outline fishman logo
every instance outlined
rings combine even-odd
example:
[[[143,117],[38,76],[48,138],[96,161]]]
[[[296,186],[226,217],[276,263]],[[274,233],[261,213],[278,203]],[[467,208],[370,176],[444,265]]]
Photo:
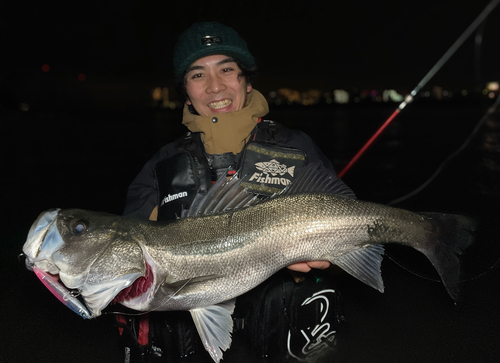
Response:
[[[288,167],[284,164],[280,164],[278,161],[274,159],[268,162],[259,162],[255,164],[255,168],[263,172],[261,173],[255,172],[249,180],[250,181],[254,181],[258,183],[281,185],[285,186],[291,183],[291,180],[283,177],[287,172],[292,178],[294,175],[295,166]],[[282,177],[278,177],[278,175]]]
[[[187,192],[182,192],[175,194],[171,195],[169,194],[163,198],[162,203],[161,201],[161,206],[165,205],[164,204],[180,198],[186,197],[188,196]]]

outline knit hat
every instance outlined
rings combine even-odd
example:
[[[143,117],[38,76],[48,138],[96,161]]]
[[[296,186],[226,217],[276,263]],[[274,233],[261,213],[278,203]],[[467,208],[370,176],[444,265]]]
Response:
[[[175,80],[177,83],[181,81],[185,70],[194,62],[203,57],[211,55],[220,54],[229,56],[240,62],[246,67],[251,68],[255,67],[255,61],[248,49],[246,42],[231,28],[223,25],[217,22],[202,22],[194,24],[180,35],[175,47],[173,60]]]

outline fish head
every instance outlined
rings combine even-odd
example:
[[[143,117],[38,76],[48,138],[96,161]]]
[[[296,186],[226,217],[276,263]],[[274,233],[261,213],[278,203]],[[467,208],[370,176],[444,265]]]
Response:
[[[52,210],[42,213],[33,224],[28,234],[28,238],[23,248],[28,269],[35,267],[45,273],[55,277],[55,281],[62,284],[67,288],[77,290],[83,299],[90,312],[91,317],[99,316],[102,310],[120,294],[123,290],[128,288],[138,279],[145,276],[148,272],[145,253],[141,243],[141,234],[137,232],[129,221],[117,215],[99,212],[94,212],[76,209]],[[143,283],[145,289],[151,285]],[[142,295],[143,291],[135,293]]]

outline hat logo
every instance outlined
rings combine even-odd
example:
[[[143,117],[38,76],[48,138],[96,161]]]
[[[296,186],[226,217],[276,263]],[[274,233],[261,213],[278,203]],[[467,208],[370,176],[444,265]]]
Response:
[[[223,43],[221,38],[216,36],[206,36],[202,38],[201,39],[201,44],[203,45],[210,46],[213,44],[221,44]]]

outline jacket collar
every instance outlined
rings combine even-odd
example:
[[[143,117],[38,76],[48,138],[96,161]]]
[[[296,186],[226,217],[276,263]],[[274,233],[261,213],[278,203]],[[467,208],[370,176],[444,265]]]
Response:
[[[192,114],[189,110],[187,105],[184,106],[182,123],[192,132],[200,132],[202,141],[207,154],[221,154],[229,152],[236,154],[240,152],[248,141],[253,130],[261,117],[265,116],[269,111],[268,104],[263,95],[258,91],[253,89],[247,96],[246,104],[244,108],[238,111],[229,113],[222,113],[215,116],[217,121],[214,120],[214,116],[203,116]]]

